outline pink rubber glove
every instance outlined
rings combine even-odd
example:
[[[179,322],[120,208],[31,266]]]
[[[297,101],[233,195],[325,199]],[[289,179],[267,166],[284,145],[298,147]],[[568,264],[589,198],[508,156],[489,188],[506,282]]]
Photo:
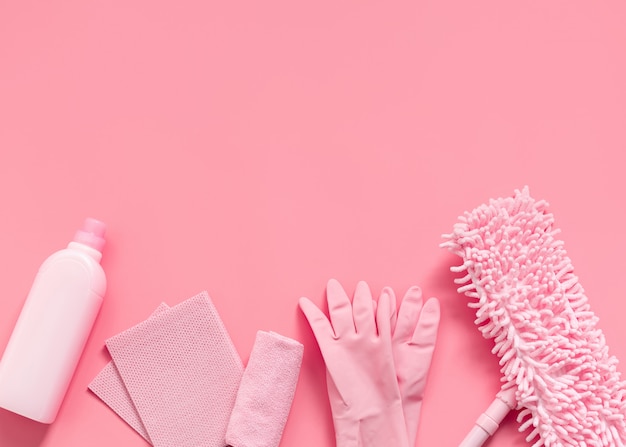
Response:
[[[327,370],[327,386],[336,435],[337,447],[409,447],[400,393],[393,358],[391,338],[391,305],[389,295],[381,295],[375,317],[370,290],[365,282],[358,282],[352,303],[339,283],[331,278],[327,285],[327,297],[330,319],[307,298],[301,298],[299,304],[311,327],[319,345]]]
[[[437,333],[440,317],[439,301],[435,298],[431,298],[423,305],[421,288],[414,286],[407,291],[402,301],[395,322],[392,314],[392,343],[394,360],[398,383],[403,404],[407,435],[410,445],[414,446],[416,441],[422,403],[428,374],[436,342]],[[395,310],[395,296],[392,288],[386,287],[382,291],[380,301],[384,295],[388,295]]]

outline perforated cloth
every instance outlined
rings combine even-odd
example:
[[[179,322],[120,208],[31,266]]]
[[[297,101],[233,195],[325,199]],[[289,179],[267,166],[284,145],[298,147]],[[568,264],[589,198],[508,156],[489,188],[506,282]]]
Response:
[[[111,355],[115,366],[149,439],[155,447],[223,447],[225,443],[225,433],[243,372],[243,365],[214,306],[205,291],[172,308],[158,313],[135,326],[107,340],[106,345]],[[118,405],[118,409],[125,408],[120,415],[128,422],[133,418],[126,405]]]
[[[152,443],[138,413],[114,362],[110,361],[91,382],[88,387],[93,392],[137,432],[149,442]],[[152,316],[170,308],[167,304],[162,303],[154,312]]]

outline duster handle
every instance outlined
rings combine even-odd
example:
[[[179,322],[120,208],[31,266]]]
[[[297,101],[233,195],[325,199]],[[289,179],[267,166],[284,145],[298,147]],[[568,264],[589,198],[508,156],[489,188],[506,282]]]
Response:
[[[512,387],[505,390],[501,390],[486,411],[479,416],[472,429],[458,447],[481,447],[487,439],[495,433],[503,419],[516,405],[516,388]]]

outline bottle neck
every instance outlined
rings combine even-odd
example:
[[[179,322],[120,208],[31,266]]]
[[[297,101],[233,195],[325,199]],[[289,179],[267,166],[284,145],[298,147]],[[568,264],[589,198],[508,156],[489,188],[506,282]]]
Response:
[[[87,254],[92,257],[95,261],[100,262],[102,258],[102,253],[99,251],[87,245],[74,241],[73,241],[68,244],[68,248],[80,251]]]

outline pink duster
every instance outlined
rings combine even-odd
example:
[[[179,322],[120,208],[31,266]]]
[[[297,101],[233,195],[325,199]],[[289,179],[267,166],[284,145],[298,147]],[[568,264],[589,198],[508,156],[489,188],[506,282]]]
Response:
[[[553,215],[547,212],[547,202],[534,200],[526,187],[512,197],[493,200],[463,215],[443,245],[461,257],[464,263],[453,271],[467,274],[456,282],[463,285],[458,290],[474,300],[470,305],[476,309],[476,323],[485,338],[495,340],[492,352],[498,355],[504,381],[502,403],[496,400],[488,412],[479,418],[478,425],[465,441],[464,446],[479,446],[495,429],[506,412],[507,395],[519,409],[520,431],[531,430],[527,438],[535,446],[557,447],[572,446],[623,446],[626,439],[626,389],[616,368],[617,359],[609,354],[602,331],[597,326],[598,319],[593,313],[561,241],[556,238]]]

